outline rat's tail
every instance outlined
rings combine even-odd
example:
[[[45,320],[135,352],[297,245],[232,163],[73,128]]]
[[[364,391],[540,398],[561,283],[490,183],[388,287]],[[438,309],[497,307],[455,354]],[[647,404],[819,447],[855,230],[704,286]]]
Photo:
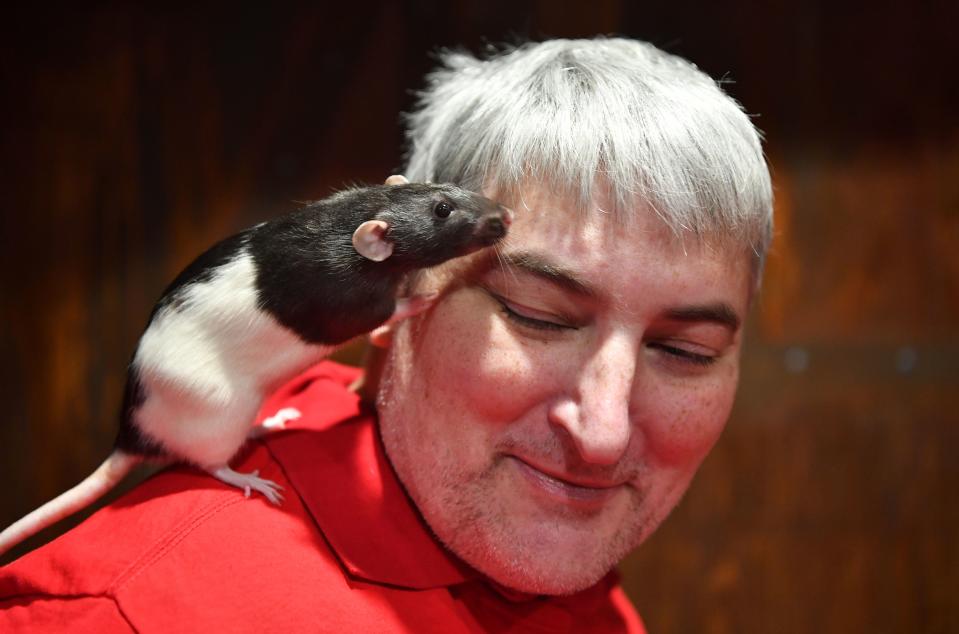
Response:
[[[77,485],[33,511],[4,530],[0,535],[0,555],[20,542],[94,502],[118,484],[135,466],[141,462],[142,458],[115,449],[106,460],[89,476]]]

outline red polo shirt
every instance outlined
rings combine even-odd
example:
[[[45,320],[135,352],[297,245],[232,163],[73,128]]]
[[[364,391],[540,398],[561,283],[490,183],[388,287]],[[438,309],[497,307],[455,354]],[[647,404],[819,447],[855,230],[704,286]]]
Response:
[[[258,495],[250,498],[206,475],[185,467],[162,472],[66,534],[0,570],[0,631],[61,632],[374,632],[644,632],[643,625],[612,574],[590,589],[568,597],[530,597],[499,590],[437,543],[397,481],[380,445],[373,416],[346,387],[359,371],[328,362],[313,368],[274,395],[262,410],[265,416],[292,407],[302,415],[282,431],[252,445],[239,460],[238,471],[255,470],[284,486],[285,501],[277,508]]]

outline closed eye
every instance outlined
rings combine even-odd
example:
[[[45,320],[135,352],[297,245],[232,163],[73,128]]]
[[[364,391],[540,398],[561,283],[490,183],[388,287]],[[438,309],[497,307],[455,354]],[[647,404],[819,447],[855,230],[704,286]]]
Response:
[[[718,357],[696,353],[682,348],[658,342],[647,344],[649,347],[663,352],[679,362],[688,363],[699,366],[707,367],[714,363]]]
[[[522,326],[538,330],[549,331],[554,331],[577,330],[577,327],[568,324],[532,317],[523,313],[521,309],[517,307],[504,298],[494,293],[487,291],[499,304],[504,315],[510,320]]]

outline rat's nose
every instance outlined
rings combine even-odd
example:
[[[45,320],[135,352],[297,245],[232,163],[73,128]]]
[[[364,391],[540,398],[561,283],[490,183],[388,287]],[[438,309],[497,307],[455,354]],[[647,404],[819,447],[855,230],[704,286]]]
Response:
[[[511,212],[498,215],[491,215],[482,219],[476,233],[476,237],[485,244],[490,245],[505,236],[512,219]]]

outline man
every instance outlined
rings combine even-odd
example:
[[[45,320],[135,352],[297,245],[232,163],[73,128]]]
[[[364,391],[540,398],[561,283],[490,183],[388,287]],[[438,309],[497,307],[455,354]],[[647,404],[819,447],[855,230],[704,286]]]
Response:
[[[516,210],[509,238],[495,250],[455,260],[410,280],[406,292],[438,291],[436,305],[419,317],[373,333],[374,353],[367,375],[325,363],[286,386],[264,406],[264,416],[294,417],[291,428],[252,446],[239,468],[256,469],[288,490],[280,509],[242,496],[184,467],[161,474],[64,537],[11,565],[0,579],[0,624],[51,631],[172,631],[644,631],[610,569],[652,532],[678,501],[727,420],[736,388],[743,320],[760,277],[771,230],[771,188],[757,133],[736,103],[689,63],[640,42],[599,39],[531,44],[482,61],[458,54],[447,55],[408,121],[411,148],[406,174],[412,180],[450,181],[484,192]],[[374,410],[345,386],[353,383]]]

